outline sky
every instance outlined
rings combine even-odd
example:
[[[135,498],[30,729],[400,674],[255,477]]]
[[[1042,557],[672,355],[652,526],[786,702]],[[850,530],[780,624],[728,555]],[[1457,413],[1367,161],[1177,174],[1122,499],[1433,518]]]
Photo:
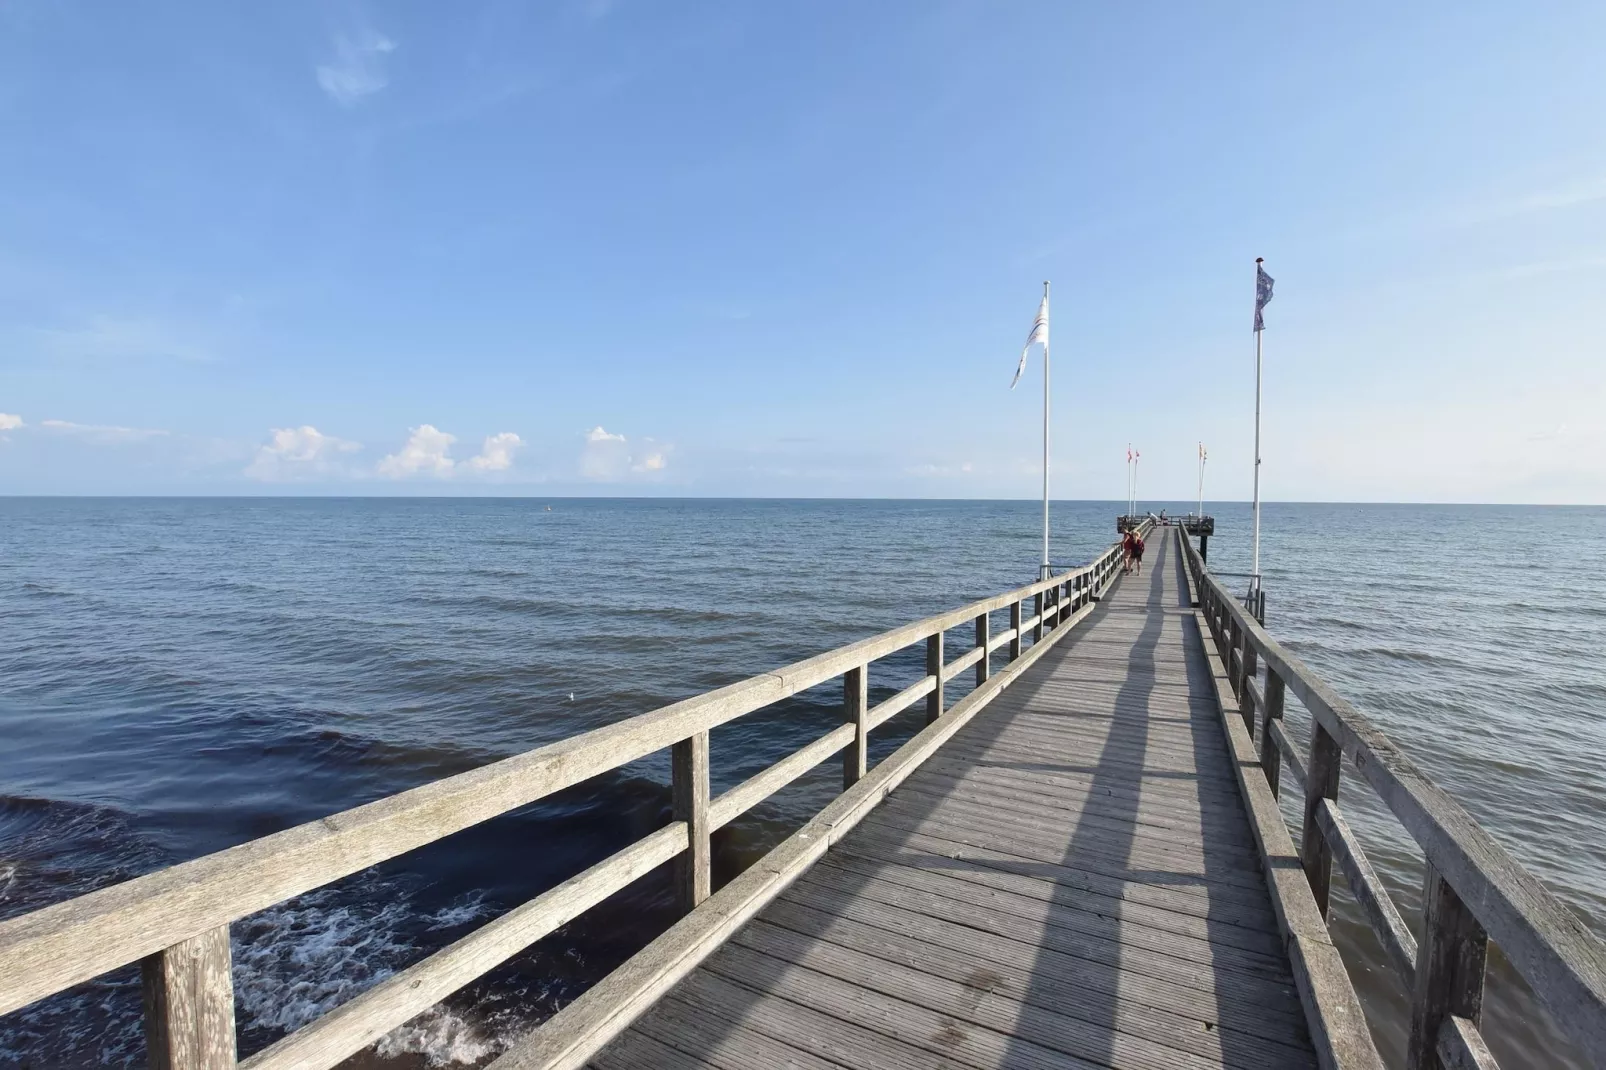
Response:
[[[0,494],[523,494],[1033,498],[1041,492],[1042,352],[1034,347],[1019,387],[1008,387],[1046,280],[1052,280],[1053,496],[1123,499],[1128,444],[1139,452],[1139,499],[1192,499],[1204,442],[1206,499],[1249,497],[1254,439],[1253,260],[1277,279],[1264,337],[1263,495],[1272,500],[1606,503],[1606,4],[1586,3],[1137,4],[590,0],[252,4],[0,0]]]

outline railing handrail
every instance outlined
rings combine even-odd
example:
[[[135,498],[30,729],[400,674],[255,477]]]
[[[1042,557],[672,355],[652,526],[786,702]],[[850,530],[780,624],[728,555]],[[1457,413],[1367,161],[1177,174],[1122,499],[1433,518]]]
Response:
[[[593,871],[612,864],[637,876],[678,852],[695,853],[694,825],[700,830],[705,871],[709,819],[723,823],[811,767],[800,762],[857,746],[863,771],[863,741],[869,730],[926,695],[929,722],[942,707],[942,683],[975,664],[978,684],[986,679],[991,652],[1007,642],[1017,658],[1023,633],[1074,622],[1112,577],[1121,549],[1117,542],[1090,563],[636,716],[313,821],[0,922],[0,1016],[112,970],[143,961],[147,970],[147,1019],[153,1013],[150,994],[180,987],[171,977],[163,982],[163,963],[180,947],[203,968],[217,952],[216,932],[230,923],[669,747],[674,747],[678,794],[683,744],[701,738],[701,811],[671,824],[552,891],[577,901],[599,890]],[[928,676],[872,711],[860,708],[857,733],[835,730],[711,802],[706,796],[707,733],[711,729],[840,676],[862,688],[869,663],[925,639],[928,645]],[[977,620],[977,648],[947,663],[941,660],[943,632]],[[1013,629],[992,637],[981,619],[1012,606]],[[168,1019],[201,1013],[194,1008],[157,1007]],[[1036,617],[1021,620],[1020,604],[1036,597]],[[223,983],[227,978],[227,938],[222,942]]]
[[[1223,652],[1236,686],[1249,693],[1248,703],[1263,708],[1267,700],[1252,685],[1255,659],[1263,660],[1271,674],[1299,697],[1319,728],[1332,738],[1423,851],[1429,866],[1441,876],[1560,1024],[1592,1059],[1606,1066],[1606,945],[1563,903],[1499,844],[1451,795],[1433,781],[1367,717],[1322,681],[1302,660],[1278,643],[1204,564],[1195,548],[1184,538],[1189,568],[1200,590],[1200,604],[1224,611],[1247,653]],[[1330,827],[1337,808],[1318,799],[1311,812]],[[1278,750],[1285,742],[1272,732]],[[1389,932],[1379,934],[1388,948]],[[1280,694],[1275,716],[1281,716]]]

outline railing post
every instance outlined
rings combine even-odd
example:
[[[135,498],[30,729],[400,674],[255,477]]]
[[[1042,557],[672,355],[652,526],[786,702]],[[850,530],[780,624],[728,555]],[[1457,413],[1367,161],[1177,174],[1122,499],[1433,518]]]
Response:
[[[990,615],[984,612],[975,619],[976,646],[982,650],[982,656],[975,668],[975,683],[979,687],[986,682],[990,674],[990,653],[986,649],[990,639]]]
[[[1313,897],[1324,918],[1328,912],[1332,856],[1330,847],[1317,821],[1316,813],[1321,799],[1337,800],[1342,758],[1341,746],[1320,722],[1315,722],[1307,774],[1301,850],[1301,861],[1312,889]]]
[[[843,752],[843,786],[845,791],[858,782],[867,772],[868,734],[868,665],[849,669],[844,675],[843,709],[845,722],[856,725],[855,738]]]
[[[1430,861],[1425,873],[1423,929],[1418,949],[1406,1070],[1438,1070],[1440,1063],[1436,1051],[1440,1031],[1446,1018],[1451,1015],[1468,1019],[1476,1024],[1480,1021],[1487,952],[1487,934],[1463,901]]]
[[[679,904],[684,913],[691,911],[707,898],[711,891],[711,858],[708,816],[709,792],[709,734],[704,730],[676,743],[672,746],[672,796],[673,820],[687,822],[689,847],[675,859],[674,878]]]
[[[1040,591],[1034,595],[1034,611],[1036,618],[1033,633],[1034,643],[1041,642],[1044,632],[1045,595]]]
[[[1234,695],[1242,699],[1243,693],[1243,654],[1242,633],[1236,617],[1231,617],[1228,630],[1229,640],[1228,654],[1226,660],[1229,677]],[[1232,654],[1236,650],[1239,654],[1239,658],[1235,667]]]
[[[1242,633],[1242,666],[1239,702],[1240,714],[1244,721],[1246,729],[1252,741],[1256,730],[1256,713],[1248,683],[1255,679],[1258,673],[1258,653],[1254,647],[1250,633],[1245,629]]]
[[[1261,728],[1260,755],[1263,771],[1274,799],[1278,796],[1280,785],[1281,752],[1271,734],[1271,722],[1283,719],[1285,700],[1285,682],[1275,669],[1268,665],[1265,690],[1265,708],[1261,713]]]
[[[1010,617],[1010,626],[1014,633],[1008,648],[1008,656],[1011,661],[1018,659],[1022,652],[1022,639],[1021,632],[1023,617],[1021,602],[1017,599],[1011,606]]]
[[[926,701],[926,724],[933,724],[944,713],[943,678],[944,655],[943,650],[943,633],[939,631],[928,637],[927,644],[926,669],[927,675],[934,677],[934,690],[928,694]]]
[[[235,1019],[228,926],[223,925],[152,955],[142,960],[142,986],[148,1059],[151,1070],[232,1070],[236,1065]]]

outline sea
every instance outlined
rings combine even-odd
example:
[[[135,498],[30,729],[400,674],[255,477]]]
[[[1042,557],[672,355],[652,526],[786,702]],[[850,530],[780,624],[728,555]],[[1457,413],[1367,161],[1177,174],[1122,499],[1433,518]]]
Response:
[[[300,498],[158,499],[0,498],[0,920],[582,732],[1032,580],[1040,552],[1040,504],[1027,501]],[[1261,512],[1268,628],[1394,739],[1593,929],[1606,939],[1606,508],[1268,503]],[[250,1053],[661,825],[669,813],[668,762],[660,755],[236,922],[231,933],[241,1052]],[[479,1066],[638,950],[675,918],[667,874],[653,873],[382,1041],[353,1066]],[[0,1068],[143,1066],[137,969],[128,967],[0,1019]],[[821,687],[714,733],[713,790],[731,786],[839,723],[839,689]],[[1586,1067],[1496,949],[1491,958],[1485,1033],[1504,1067]],[[829,762],[717,835],[716,882],[728,879],[819,809],[841,785]],[[1359,912],[1335,879],[1334,929],[1384,1053],[1395,1063],[1408,1027],[1406,1004]],[[1412,918],[1420,901],[1421,857],[1409,838],[1350,770],[1339,796],[1389,891]],[[1084,563],[1113,541],[1120,502],[1053,503],[1055,565]],[[1250,512],[1246,503],[1204,503],[1217,522],[1209,562],[1233,586],[1249,568]],[[878,664],[877,693],[886,694],[923,673],[922,650]],[[877,732],[873,761],[918,728],[918,713]],[[1304,739],[1308,723],[1290,695],[1290,732]],[[1187,512],[1195,503],[1142,502],[1144,509]]]

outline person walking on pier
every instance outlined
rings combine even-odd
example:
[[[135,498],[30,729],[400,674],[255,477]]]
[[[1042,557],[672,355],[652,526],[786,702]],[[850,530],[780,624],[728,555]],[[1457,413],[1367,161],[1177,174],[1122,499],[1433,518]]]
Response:
[[[1132,563],[1132,569],[1136,574],[1141,575],[1142,560],[1146,544],[1134,528],[1129,534],[1131,539],[1131,546],[1129,552]]]

